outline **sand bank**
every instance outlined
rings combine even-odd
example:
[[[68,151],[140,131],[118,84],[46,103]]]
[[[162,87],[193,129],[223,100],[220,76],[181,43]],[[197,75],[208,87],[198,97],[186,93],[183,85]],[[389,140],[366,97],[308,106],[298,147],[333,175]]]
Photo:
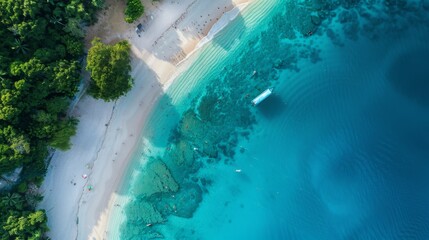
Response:
[[[101,11],[98,23],[88,29],[87,42],[96,36],[107,42],[113,42],[123,39],[128,39],[132,45],[133,58],[132,63],[133,68],[132,75],[135,80],[134,88],[124,97],[115,102],[107,103],[85,96],[77,103],[71,114],[79,119],[77,134],[72,139],[72,148],[67,152],[55,151],[42,188],[44,198],[39,207],[46,209],[49,220],[48,225],[51,230],[48,235],[53,239],[105,239],[109,210],[114,204],[115,196],[131,155],[139,140],[140,131],[158,98],[163,94],[165,86],[181,71],[186,70],[186,64],[177,65],[191,53],[223,14],[246,1],[240,0],[220,0],[216,1],[200,0],[167,1],[155,4],[150,1],[143,1],[147,12],[140,21],[146,30],[139,36],[134,32],[135,24],[126,24],[123,20],[123,1],[106,0],[106,9]]]

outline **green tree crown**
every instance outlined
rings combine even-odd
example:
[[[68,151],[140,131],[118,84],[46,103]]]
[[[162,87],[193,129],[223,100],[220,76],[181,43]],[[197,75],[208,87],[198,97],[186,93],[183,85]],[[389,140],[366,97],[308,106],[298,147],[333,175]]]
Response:
[[[144,7],[141,2],[140,0],[127,0],[127,3],[125,11],[125,21],[129,23],[131,23],[133,22],[142,16],[144,12]]]
[[[133,81],[129,73],[131,69],[129,52],[130,54],[130,44],[126,41],[122,41],[112,45],[107,45],[101,42],[100,38],[95,38],[92,42],[92,46],[88,53],[86,70],[90,71],[92,81],[89,92],[96,98],[99,98],[109,102],[117,99],[121,96],[125,94],[131,89]]]

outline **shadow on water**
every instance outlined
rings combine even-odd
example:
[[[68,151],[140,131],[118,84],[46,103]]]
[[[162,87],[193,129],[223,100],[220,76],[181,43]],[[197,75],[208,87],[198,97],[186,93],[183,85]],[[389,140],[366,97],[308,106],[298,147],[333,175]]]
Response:
[[[419,49],[417,50],[409,51],[397,57],[388,70],[387,77],[397,91],[406,97],[426,107],[429,107],[429,64],[428,66],[429,53],[429,49]]]
[[[269,119],[275,118],[281,116],[286,109],[287,106],[283,99],[279,96],[275,94],[273,94],[262,102],[257,106],[256,107],[259,112],[265,117]]]

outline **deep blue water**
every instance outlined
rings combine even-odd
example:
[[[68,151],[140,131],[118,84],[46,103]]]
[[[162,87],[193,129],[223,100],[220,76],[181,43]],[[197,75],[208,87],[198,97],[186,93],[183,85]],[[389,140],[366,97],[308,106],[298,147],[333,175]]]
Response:
[[[121,239],[147,239],[159,237],[172,239],[429,239],[429,104],[429,5],[423,1],[370,1],[309,2],[269,1],[275,7],[267,7],[265,16],[260,15],[255,6],[244,13],[203,51],[193,66],[178,79],[160,102],[142,136],[148,148],[138,157],[133,179],[124,186],[124,192],[131,200],[124,210],[127,219],[121,226],[120,233]],[[268,87],[274,87],[274,94],[256,108],[250,106],[250,99]]]

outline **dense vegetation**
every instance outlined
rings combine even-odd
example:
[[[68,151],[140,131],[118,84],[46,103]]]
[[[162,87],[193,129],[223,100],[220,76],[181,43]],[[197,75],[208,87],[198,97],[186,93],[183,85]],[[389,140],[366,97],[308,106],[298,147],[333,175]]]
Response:
[[[92,42],[92,46],[88,52],[87,63],[87,70],[90,71],[92,82],[89,91],[95,98],[100,98],[106,101],[110,101],[115,100],[129,91],[132,86],[132,79],[129,73],[131,69],[129,53],[130,51],[130,44],[126,41],[121,41],[113,45],[103,44],[99,38],[95,38]]]
[[[0,199],[0,206],[2,211],[8,209],[1,216],[2,223],[1,236],[0,234],[1,239],[42,239],[44,234],[48,229],[46,224],[47,220],[46,215],[44,210],[40,210],[36,211],[27,210],[23,207],[29,208],[23,205],[27,202],[20,194],[16,193],[11,193],[4,196]]]
[[[141,17],[144,12],[144,7],[140,0],[127,0],[127,3],[125,11],[125,21],[129,23],[131,23],[138,19],[140,17]]]
[[[35,184],[39,185],[46,170],[45,160],[48,155],[48,146],[65,150],[70,147],[69,139],[75,132],[76,120],[68,118],[65,113],[70,100],[76,92],[80,79],[81,60],[83,53],[83,37],[82,24],[94,21],[95,11],[102,5],[102,0],[0,0],[0,61],[0,176],[18,167],[22,167],[20,183],[8,192],[0,192],[0,239],[40,239],[46,230],[46,216],[44,211],[36,211],[35,206],[40,197],[35,190]]]

